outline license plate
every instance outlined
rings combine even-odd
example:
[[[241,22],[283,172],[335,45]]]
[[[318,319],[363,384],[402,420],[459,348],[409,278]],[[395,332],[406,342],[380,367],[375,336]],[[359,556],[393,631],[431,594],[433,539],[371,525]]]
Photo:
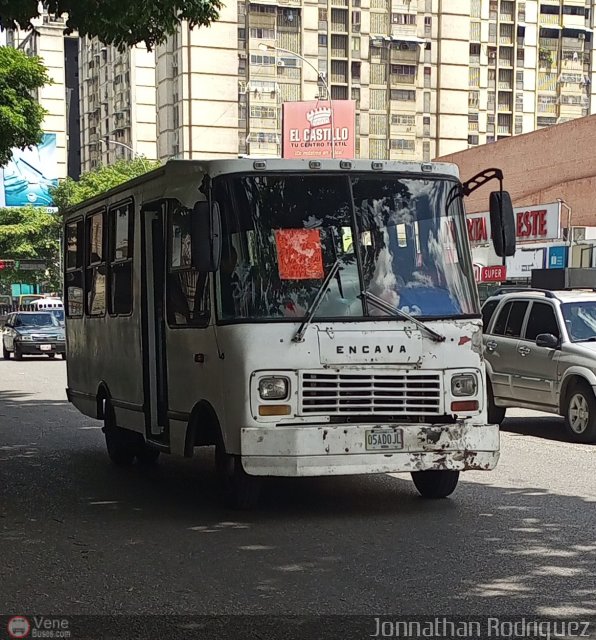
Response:
[[[389,451],[399,450],[403,449],[403,433],[401,429],[397,428],[385,428],[383,429],[367,430],[365,433],[365,446],[366,450],[378,451],[376,450]]]
[[[40,350],[43,351],[51,351],[52,347],[51,345],[47,344],[41,344],[43,345],[39,345]]]

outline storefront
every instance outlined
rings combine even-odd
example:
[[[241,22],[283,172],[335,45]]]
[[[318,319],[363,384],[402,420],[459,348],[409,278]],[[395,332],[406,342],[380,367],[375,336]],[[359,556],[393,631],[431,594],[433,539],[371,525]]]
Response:
[[[529,286],[532,269],[543,268],[564,268],[568,266],[568,247],[562,236],[561,221],[561,206],[559,202],[529,207],[519,207],[514,209],[516,222],[517,249],[515,255],[504,260],[494,253],[491,241],[490,218],[488,212],[478,213],[468,215],[468,229],[476,277],[482,301],[502,284],[517,284],[523,286]]]

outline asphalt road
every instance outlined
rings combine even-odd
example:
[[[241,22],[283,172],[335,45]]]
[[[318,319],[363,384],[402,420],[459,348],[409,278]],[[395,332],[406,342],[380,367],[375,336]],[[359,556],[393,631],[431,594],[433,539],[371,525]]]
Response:
[[[107,458],[99,423],[82,416],[65,401],[65,362],[27,359],[22,362],[0,361],[0,613],[127,614],[408,614],[596,616],[596,447],[565,443],[559,418],[519,413],[506,421],[500,466],[493,472],[466,473],[452,498],[436,502],[420,500],[408,476],[388,476],[270,481],[262,508],[247,514],[224,509],[218,502],[211,452],[189,461],[164,456],[154,470],[112,468]]]

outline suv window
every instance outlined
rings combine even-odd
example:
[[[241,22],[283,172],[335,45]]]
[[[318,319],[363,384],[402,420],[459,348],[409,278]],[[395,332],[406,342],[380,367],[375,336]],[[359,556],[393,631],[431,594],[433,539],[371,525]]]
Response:
[[[497,335],[502,335],[508,337],[520,337],[524,318],[528,305],[528,301],[515,301],[508,302],[504,305],[494,326],[493,333]]]
[[[483,331],[487,332],[490,322],[495,310],[499,303],[499,300],[489,300],[482,306],[482,311]]]
[[[551,305],[546,303],[534,302],[531,309],[525,334],[525,338],[534,342],[539,334],[551,334],[560,339],[560,331],[554,311]]]

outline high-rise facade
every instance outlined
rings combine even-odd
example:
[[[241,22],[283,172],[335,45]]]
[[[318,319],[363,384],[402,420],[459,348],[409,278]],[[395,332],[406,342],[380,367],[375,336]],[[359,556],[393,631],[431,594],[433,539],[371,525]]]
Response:
[[[6,34],[6,45],[21,49],[29,55],[40,57],[47,69],[52,82],[37,91],[37,100],[47,112],[42,125],[44,132],[56,135],[56,156],[57,174],[59,178],[75,177],[79,176],[80,160],[80,151],[78,121],[79,96],[78,63],[78,38],[76,34],[64,35],[65,18],[52,16],[45,13],[34,21],[34,31],[9,30]]]
[[[81,155],[81,170],[85,172],[120,159],[142,156],[152,159],[157,158],[157,137],[155,55],[140,46],[120,51],[112,45],[104,45],[96,39],[81,38],[79,52]]]
[[[183,29],[158,51],[159,158],[244,154],[275,157],[281,153],[281,103],[327,97],[327,88],[333,100],[353,99],[356,103],[357,156],[393,159],[428,159],[509,136],[527,132],[594,112],[594,1],[581,0],[291,0],[226,3],[221,22],[193,32]]]

